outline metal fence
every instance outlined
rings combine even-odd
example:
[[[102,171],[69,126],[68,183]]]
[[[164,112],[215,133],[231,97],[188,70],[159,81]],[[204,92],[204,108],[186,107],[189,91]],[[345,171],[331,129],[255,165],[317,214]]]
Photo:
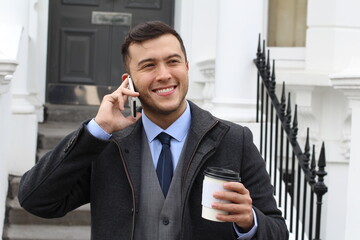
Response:
[[[260,35],[259,40],[256,58],[254,62],[258,70],[257,81],[257,122],[260,123],[260,145],[259,149],[265,160],[274,188],[274,192],[279,206],[283,211],[284,216],[287,222],[289,230],[296,240],[312,239],[316,240],[320,240],[321,215],[321,211],[323,195],[327,192],[327,187],[324,183],[324,176],[328,174],[325,170],[326,163],[324,142],[322,145],[318,161],[315,160],[315,144],[310,150],[309,135],[309,129],[307,129],[306,143],[302,152],[297,139],[298,131],[298,114],[297,105],[294,106],[294,111],[292,117],[291,100],[291,95],[289,91],[286,99],[285,89],[285,83],[282,84],[282,92],[280,102],[275,92],[276,84],[275,65],[275,61],[270,65],[269,49],[266,54],[265,44],[265,40],[261,41]]]

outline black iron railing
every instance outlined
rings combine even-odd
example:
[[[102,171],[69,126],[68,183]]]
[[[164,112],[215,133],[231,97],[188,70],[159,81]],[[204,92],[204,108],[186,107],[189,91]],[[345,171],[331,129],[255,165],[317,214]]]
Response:
[[[257,56],[254,62],[258,70],[257,85],[257,114],[256,118],[260,125],[260,144],[259,149],[264,158],[274,188],[274,192],[279,206],[283,211],[284,216],[287,221],[289,230],[294,235],[296,240],[301,239],[309,239],[320,240],[321,213],[322,201],[323,196],[327,191],[327,187],[324,183],[325,169],[326,164],[324,142],[322,145],[316,169],[315,150],[314,144],[310,155],[309,129],[307,129],[306,143],[303,152],[297,140],[298,126],[297,105],[295,105],[294,114],[292,118],[291,101],[291,96],[289,92],[287,98],[286,104],[285,83],[282,86],[282,93],[280,101],[277,97],[275,91],[276,86],[275,67],[275,60],[270,67],[269,51],[266,52],[264,39],[261,43],[260,35],[257,52]]]

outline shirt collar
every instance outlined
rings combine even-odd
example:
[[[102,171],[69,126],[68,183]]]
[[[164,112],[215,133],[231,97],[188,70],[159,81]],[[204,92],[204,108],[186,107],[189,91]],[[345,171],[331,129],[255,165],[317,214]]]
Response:
[[[180,142],[183,141],[189,130],[191,122],[191,116],[190,107],[188,102],[185,103],[187,103],[186,108],[183,114],[172,124],[165,130],[158,126],[149,119],[143,111],[142,112],[142,121],[144,128],[145,132],[149,142],[152,142],[156,137],[159,133],[164,132],[170,135],[175,139]]]

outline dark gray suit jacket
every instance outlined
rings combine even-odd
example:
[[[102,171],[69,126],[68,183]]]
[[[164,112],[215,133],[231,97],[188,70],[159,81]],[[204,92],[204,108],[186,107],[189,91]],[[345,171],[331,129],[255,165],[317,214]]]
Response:
[[[142,123],[139,121],[125,130],[114,133],[110,141],[102,141],[92,136],[87,130],[85,125],[63,139],[53,151],[45,155],[31,170],[24,174],[20,183],[19,198],[21,205],[30,212],[40,217],[51,218],[64,216],[68,212],[86,203],[91,202],[92,226],[92,239],[98,240],[113,239],[131,239],[136,225],[138,212],[139,192],[141,182],[140,165]],[[182,213],[182,240],[236,239],[233,228],[231,223],[221,223],[209,221],[201,218],[201,202],[203,171],[208,167],[221,167],[231,169],[240,173],[242,182],[250,192],[258,221],[258,230],[255,239],[268,239],[277,240],[288,239],[288,232],[284,221],[273,197],[273,190],[262,158],[252,141],[252,135],[249,129],[236,124],[215,118],[209,113],[190,103],[192,115],[192,122],[187,141],[184,167],[182,173],[181,189]]]

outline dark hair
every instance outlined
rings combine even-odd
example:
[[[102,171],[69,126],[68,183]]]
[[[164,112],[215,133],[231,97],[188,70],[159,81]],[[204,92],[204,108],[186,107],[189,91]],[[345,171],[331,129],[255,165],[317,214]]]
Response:
[[[129,55],[129,50],[128,52],[129,46],[133,43],[141,43],[147,40],[154,39],[161,36],[165,34],[171,34],[175,36],[178,40],[185,57],[185,60],[187,60],[186,50],[182,39],[178,33],[174,29],[168,25],[160,21],[150,21],[142,23],[137,25],[129,31],[125,38],[125,40],[122,46],[121,50],[124,67],[125,71],[129,71],[128,67]]]

